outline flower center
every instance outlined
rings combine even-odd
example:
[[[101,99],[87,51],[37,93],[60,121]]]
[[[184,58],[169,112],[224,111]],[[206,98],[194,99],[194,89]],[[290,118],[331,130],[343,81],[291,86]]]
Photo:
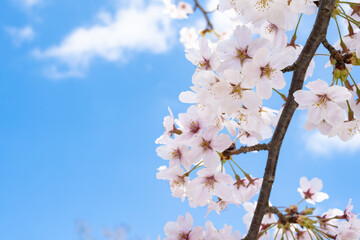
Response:
[[[314,107],[318,109],[321,109],[326,108],[327,102],[331,100],[331,98],[330,100],[326,94],[323,95],[318,95],[319,99],[318,101],[313,104]]]
[[[242,99],[243,97],[243,90],[245,89],[241,88],[241,84],[236,85],[232,84],[231,83],[232,87],[233,87],[231,93],[230,91],[230,95],[231,95],[235,96],[233,97],[237,99]]]
[[[245,60],[248,59],[252,59],[247,53],[248,47],[248,45],[245,49],[239,48],[241,49],[236,49],[237,57],[238,59],[239,57],[241,65],[243,65]]]
[[[215,176],[213,175],[211,176],[205,177],[204,185],[208,188],[214,188],[214,184],[216,181]]]
[[[211,141],[206,141],[204,138],[203,141],[201,144],[202,147],[205,152],[207,149],[213,150],[212,149],[212,148],[210,144],[211,144]]]
[[[202,69],[207,70],[211,69],[209,60],[204,58],[204,61],[200,63],[199,62],[199,67]]]
[[[275,70],[272,68],[271,67],[269,63],[264,67],[259,68],[261,69],[261,73],[260,77],[267,77],[270,81],[272,77],[272,74]]]
[[[189,127],[190,131],[190,132],[195,134],[199,132],[198,131],[200,130],[200,127],[198,123],[193,121],[192,120]]]
[[[278,31],[278,27],[274,24],[270,23],[265,29],[265,32],[268,34],[272,34],[273,30],[275,33]]]
[[[192,231],[187,232],[189,233],[179,233],[178,240],[190,240],[190,232]]]
[[[256,10],[264,12],[264,11],[269,9],[270,7],[270,1],[268,0],[258,0],[260,1],[256,1],[255,5],[254,5]]]
[[[312,197],[314,194],[315,193],[311,193],[309,188],[306,192],[303,192],[305,196],[305,199],[312,199]]]
[[[171,151],[171,158],[173,159],[177,159],[181,160],[182,156],[182,154],[179,148],[175,149],[172,153]]]

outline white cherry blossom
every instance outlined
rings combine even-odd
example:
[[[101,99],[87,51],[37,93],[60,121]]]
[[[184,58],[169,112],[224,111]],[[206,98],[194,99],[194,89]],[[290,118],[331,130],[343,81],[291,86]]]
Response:
[[[271,55],[271,51],[267,48],[263,48],[258,50],[255,55],[252,61],[245,64],[244,67],[244,74],[245,78],[252,79],[257,82],[256,87],[256,91],[261,98],[268,99],[271,97],[273,89],[271,88],[280,89],[284,88],[286,83],[284,79],[283,74],[278,66],[277,59]]]
[[[223,72],[226,69],[235,69],[240,71],[245,63],[249,62],[254,56],[257,50],[264,47],[269,46],[269,43],[266,39],[260,38],[253,40],[252,32],[248,27],[244,26],[237,26],[234,32],[232,39],[223,41],[219,43],[217,47],[217,51],[218,55],[223,61],[221,65],[217,71]]]
[[[186,58],[195,65],[197,66],[197,70],[216,70],[220,64],[220,61],[217,55],[209,46],[209,42],[205,37],[204,39],[203,37],[199,39],[199,44],[198,48],[193,48],[187,49]]]
[[[352,94],[345,88],[337,85],[329,87],[327,83],[319,79],[309,83],[305,86],[311,91],[299,90],[294,93],[295,100],[299,105],[299,109],[303,109],[308,108],[308,120],[315,124],[319,124],[323,120],[324,120],[333,126],[343,122],[345,119],[344,111],[342,109],[337,103],[340,103],[350,99]]]
[[[183,202],[186,196],[186,192],[190,179],[188,176],[186,176],[183,170],[179,165],[175,165],[174,167],[168,168],[166,166],[162,166],[158,168],[158,172],[159,171],[155,176],[159,179],[165,180],[169,180],[172,193],[172,196],[181,198]]]
[[[191,154],[193,155],[194,159],[198,159],[202,158],[204,163],[205,167],[215,169],[220,165],[220,158],[218,154],[229,148],[232,142],[229,136],[225,134],[221,134],[217,135],[219,129],[215,127],[210,127],[205,130],[203,135],[197,136],[193,141],[191,145]]]
[[[192,207],[199,206],[203,206],[207,205],[214,195],[226,201],[233,200],[231,189],[229,185],[233,183],[231,176],[213,169],[205,168],[197,172],[198,177],[193,180],[189,183],[188,194],[189,202]]]
[[[193,220],[192,216],[188,213],[186,213],[185,218],[183,216],[179,216],[177,220],[177,222],[169,222],[165,225],[164,230],[164,231],[167,236],[164,240],[201,240],[202,238],[203,232],[203,228],[199,226],[193,227]]]
[[[310,183],[306,177],[302,177],[300,180],[300,188],[298,188],[298,192],[300,193],[301,197],[305,199],[306,201],[307,202],[311,204],[315,204],[315,202],[321,202],[324,200],[329,198],[329,196],[325,193],[319,191],[322,189],[323,185],[321,180],[317,178],[313,178]]]

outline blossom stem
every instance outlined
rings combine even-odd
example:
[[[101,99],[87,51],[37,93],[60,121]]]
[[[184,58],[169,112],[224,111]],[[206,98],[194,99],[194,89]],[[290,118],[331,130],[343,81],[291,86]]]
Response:
[[[346,68],[348,73],[348,74],[353,82],[355,87],[357,91],[356,92],[358,97],[360,98],[360,90],[357,85],[354,79],[350,73],[351,72],[347,69],[349,68]]]
[[[287,97],[283,94],[276,90],[277,89],[271,88],[277,93],[278,93],[285,102],[287,101]]]
[[[350,101],[346,100],[348,108],[348,120],[350,121],[354,120],[354,113],[350,106],[349,102]]]
[[[265,229],[260,232],[258,236],[259,239],[265,232],[266,232],[278,224],[276,223],[271,223],[270,226],[269,226]]]
[[[231,167],[233,172],[234,172],[235,176],[237,175],[237,174],[233,167],[231,163],[231,161],[228,161]]]
[[[296,237],[294,236],[292,231],[290,231],[291,234],[293,239],[296,239]]]
[[[329,56],[330,57],[332,55],[328,54],[324,54],[318,53],[319,54],[314,54],[314,56]]]
[[[245,176],[249,175],[232,159],[230,160],[242,171]]]
[[[302,203],[305,199],[304,197],[303,199],[296,204],[296,206],[297,206]]]
[[[203,163],[203,161],[201,161],[190,170],[183,175],[188,176],[189,176],[190,173],[197,168],[201,166],[199,165]]]
[[[322,240],[321,236],[319,236],[319,234],[314,230],[316,229],[311,229],[311,230],[314,234],[316,238],[316,239],[321,240]]]
[[[307,231],[311,239],[313,240],[313,238],[308,228],[306,228]]]
[[[357,21],[351,17],[340,12],[339,15],[340,16],[356,25],[356,26],[360,28],[360,22],[358,21]]]
[[[297,38],[297,33],[296,35],[299,25],[300,21],[302,17],[303,13],[301,13],[298,20],[295,30],[295,31],[290,42],[290,45],[295,45],[295,42]]]
[[[278,228],[277,233],[276,231],[275,238],[273,239],[277,239],[277,236],[280,230],[280,228]]]
[[[345,43],[344,43],[342,38],[340,28],[336,17],[335,15],[334,20],[335,20],[339,35],[340,40],[340,44],[344,52],[346,50]]]

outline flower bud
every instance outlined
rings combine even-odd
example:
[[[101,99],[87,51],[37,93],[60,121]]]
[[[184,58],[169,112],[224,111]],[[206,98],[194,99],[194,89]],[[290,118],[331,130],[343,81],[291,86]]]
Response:
[[[333,72],[334,78],[336,79],[340,78],[341,74],[341,70],[337,68],[335,68]]]
[[[295,205],[290,205],[290,207],[285,209],[285,212],[290,215],[291,215],[298,212],[298,207]]]
[[[313,210],[314,212],[315,208],[309,208],[305,207],[307,208],[300,213],[302,215],[309,215],[313,214]]]

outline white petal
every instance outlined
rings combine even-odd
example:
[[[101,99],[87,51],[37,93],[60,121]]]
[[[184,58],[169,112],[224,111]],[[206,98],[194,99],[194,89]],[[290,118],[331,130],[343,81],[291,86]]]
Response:
[[[228,148],[229,148],[232,143],[232,142],[229,136],[225,134],[220,134],[216,136],[215,136],[211,142],[211,146],[215,151],[222,152]]]
[[[301,90],[297,90],[293,95],[295,99],[295,100],[299,105],[300,108],[306,107],[311,105],[318,100],[318,98],[315,94],[310,91]]]
[[[305,86],[309,89],[316,94],[320,94],[321,95],[325,94],[328,88],[328,84],[324,81],[319,79],[318,80],[311,82],[310,82]]]
[[[345,119],[344,111],[343,110],[340,106],[335,103],[331,102],[328,102],[327,105],[325,117],[325,120],[329,123],[334,126],[338,124],[343,123]]]
[[[349,90],[344,87],[335,85],[337,86],[331,86],[327,91],[327,95],[329,98],[335,102],[345,101],[350,99],[351,98],[351,94]]]
[[[179,233],[176,222],[167,222],[165,226],[164,227],[164,231],[167,236],[177,235]]]

